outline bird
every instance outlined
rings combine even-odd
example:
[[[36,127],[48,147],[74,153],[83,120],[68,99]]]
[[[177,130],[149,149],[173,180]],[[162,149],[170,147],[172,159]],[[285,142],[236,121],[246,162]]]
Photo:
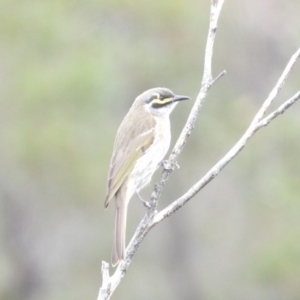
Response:
[[[104,205],[106,209],[111,200],[115,197],[115,225],[112,255],[112,266],[114,267],[125,259],[125,244],[127,213],[128,204],[132,196],[139,193],[150,181],[153,174],[162,162],[169,148],[171,137],[169,115],[180,101],[190,99],[189,97],[175,94],[167,88],[157,87],[145,91],[136,98],[127,114],[118,129],[115,140],[108,175],[107,193]]]

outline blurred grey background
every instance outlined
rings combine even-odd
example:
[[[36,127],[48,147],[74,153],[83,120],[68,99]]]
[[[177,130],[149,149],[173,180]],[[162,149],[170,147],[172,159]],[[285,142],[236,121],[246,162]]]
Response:
[[[166,0],[162,1],[81,0],[39,1],[3,0],[0,4],[0,283],[0,300],[49,300],[96,299],[101,282],[101,260],[110,261],[115,207],[103,208],[108,167],[116,130],[137,95],[151,87],[164,86],[195,99],[200,87],[209,17],[209,1]],[[154,229],[142,244],[127,274],[112,299],[300,299],[300,107],[298,102],[288,111],[256,134],[239,156],[226,167],[219,176],[181,210]],[[221,14],[214,54],[213,71],[215,76],[225,68],[228,73],[211,90],[199,117],[194,131],[179,160],[181,168],[172,174],[160,203],[160,209],[181,195],[230,149],[242,134],[276,82],[290,57],[300,45],[300,2],[280,0],[226,0]],[[298,62],[272,110],[300,89],[300,67]],[[178,106],[171,117],[173,144],[186,120],[193,101]],[[130,205],[127,241],[146,210],[135,196]],[[141,193],[146,200],[159,176],[159,171],[148,188]]]

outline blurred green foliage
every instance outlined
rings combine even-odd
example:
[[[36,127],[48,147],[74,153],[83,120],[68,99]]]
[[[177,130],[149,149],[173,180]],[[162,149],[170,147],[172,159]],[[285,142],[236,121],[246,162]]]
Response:
[[[101,261],[110,259],[114,212],[113,206],[104,212],[103,206],[106,190],[106,177],[116,130],[135,97],[146,89],[157,86],[165,86],[179,93],[195,98],[200,88],[204,50],[209,18],[209,1],[94,1],[36,1],[3,0],[0,4],[0,227],[0,299],[17,300],[95,299],[101,282]],[[300,299],[300,157],[300,132],[299,105],[296,105],[256,135],[238,157],[188,205],[152,232],[143,243],[126,277],[115,294],[114,299]],[[172,175],[160,204],[161,208],[182,194],[212,166],[239,138],[274,85],[289,58],[299,46],[300,4],[296,1],[237,1],[225,2],[218,29],[213,67],[215,75],[225,68],[228,73],[211,90],[192,135],[179,160],[181,168]],[[184,124],[192,103],[185,103],[172,114],[173,143]],[[294,69],[274,107],[299,90],[299,64]],[[145,210],[135,197],[130,206],[129,239]],[[142,193],[148,198],[154,182]]]

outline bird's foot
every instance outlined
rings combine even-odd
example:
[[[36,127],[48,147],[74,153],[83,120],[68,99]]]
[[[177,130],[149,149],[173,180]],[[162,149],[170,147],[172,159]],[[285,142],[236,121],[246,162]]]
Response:
[[[174,171],[175,169],[179,169],[180,167],[176,161],[174,162],[173,162],[169,160],[164,160],[161,162],[161,166],[166,170],[170,170]]]
[[[151,204],[147,201],[146,201],[140,196],[138,192],[136,192],[136,194],[142,203],[147,209],[151,209],[152,208]]]

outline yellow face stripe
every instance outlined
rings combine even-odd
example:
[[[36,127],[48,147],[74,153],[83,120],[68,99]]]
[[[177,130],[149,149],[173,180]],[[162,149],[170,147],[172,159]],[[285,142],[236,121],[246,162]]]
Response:
[[[152,103],[159,104],[160,105],[161,103],[161,105],[166,103],[170,101],[171,98],[165,98],[161,100],[161,98],[160,100],[158,95],[158,98],[154,99],[152,102]]]

